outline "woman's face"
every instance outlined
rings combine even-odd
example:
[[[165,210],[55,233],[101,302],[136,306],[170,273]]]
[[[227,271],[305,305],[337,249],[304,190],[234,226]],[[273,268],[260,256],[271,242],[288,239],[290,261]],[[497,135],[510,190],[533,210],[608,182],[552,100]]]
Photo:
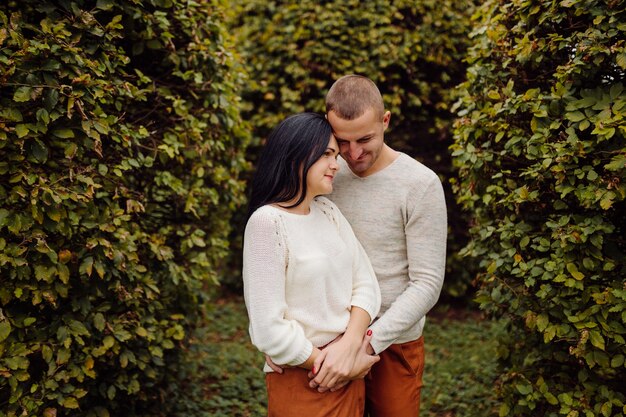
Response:
[[[311,166],[307,174],[306,183],[307,181],[307,196],[314,197],[320,195],[330,194],[333,189],[333,179],[339,168],[337,161],[338,151],[338,146],[335,137],[331,135],[327,148],[323,155]]]

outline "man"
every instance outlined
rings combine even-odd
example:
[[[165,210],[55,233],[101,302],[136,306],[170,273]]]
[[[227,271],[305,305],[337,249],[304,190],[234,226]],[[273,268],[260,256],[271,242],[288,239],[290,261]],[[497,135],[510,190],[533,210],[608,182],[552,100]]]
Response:
[[[370,327],[372,337],[367,353],[380,355],[380,361],[374,364],[366,378],[366,412],[371,417],[391,417],[418,416],[424,359],[424,345],[422,333],[426,314],[435,304],[439,296],[444,278],[447,223],[445,201],[441,182],[434,172],[405,154],[395,151],[384,142],[384,133],[390,122],[390,111],[385,111],[381,94],[375,84],[368,78],[356,75],[347,75],[334,82],[326,97],[326,112],[341,153],[339,170],[334,181],[334,191],[330,196],[348,220],[371,260],[380,285],[382,304],[378,318]],[[355,364],[370,367],[372,363],[362,358]],[[310,383],[315,388],[323,379],[317,375]],[[353,369],[352,375],[363,374],[363,369]]]

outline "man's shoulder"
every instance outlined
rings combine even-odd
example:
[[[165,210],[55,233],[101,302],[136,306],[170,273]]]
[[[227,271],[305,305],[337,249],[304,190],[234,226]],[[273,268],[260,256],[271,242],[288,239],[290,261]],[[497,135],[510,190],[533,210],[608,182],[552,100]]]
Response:
[[[412,177],[413,179],[431,181],[438,178],[437,174],[433,170],[417,160],[406,154],[399,151],[399,155],[396,166],[394,166],[396,172],[408,177]]]

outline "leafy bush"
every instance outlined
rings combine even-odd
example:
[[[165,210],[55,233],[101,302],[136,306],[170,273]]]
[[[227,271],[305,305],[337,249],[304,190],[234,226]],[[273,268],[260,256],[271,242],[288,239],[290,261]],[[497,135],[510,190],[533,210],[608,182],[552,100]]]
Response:
[[[167,373],[178,369],[180,349],[196,319],[202,287],[215,281],[228,246],[229,218],[243,200],[243,184],[237,179],[244,164],[242,151],[248,141],[239,116],[237,92],[243,76],[231,52],[230,38],[222,26],[222,6],[216,1],[187,2],[180,0],[69,2],[24,0],[3,2],[0,8],[0,341],[0,415],[71,415],[102,416],[119,413],[129,415],[162,405]]]
[[[254,128],[254,141],[258,145],[278,122],[290,114],[303,111],[324,111],[324,98],[333,81],[345,74],[356,73],[366,75],[377,83],[392,114],[392,130],[386,137],[392,146],[418,158],[445,178],[452,176],[448,147],[451,142],[451,89],[464,79],[465,66],[463,59],[468,42],[470,2],[428,0],[417,2],[405,0],[391,2],[379,0],[364,2],[329,1],[321,2],[275,1],[237,1],[232,25],[251,77],[244,98],[247,106],[245,114]],[[467,240],[467,224],[456,207],[450,191],[448,200],[451,229],[448,272],[444,292],[458,296],[466,292],[471,275],[471,266],[459,264],[453,255]]]
[[[557,2],[513,2],[489,0],[475,14],[479,24],[473,35],[475,46],[470,50],[468,76],[459,105],[460,120],[456,121],[454,155],[462,179],[456,189],[460,203],[474,214],[476,223],[466,253],[480,259],[482,288],[478,298],[485,310],[510,319],[507,336],[499,350],[504,368],[498,385],[504,401],[499,415],[528,416],[623,416],[626,412],[626,387],[624,380],[626,321],[626,239],[626,121],[626,89],[626,11],[620,1],[568,0]]]

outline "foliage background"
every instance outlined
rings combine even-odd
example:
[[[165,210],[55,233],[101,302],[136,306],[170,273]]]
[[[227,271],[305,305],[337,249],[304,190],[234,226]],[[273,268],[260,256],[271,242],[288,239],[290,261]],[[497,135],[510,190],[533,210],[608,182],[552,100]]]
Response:
[[[464,252],[480,261],[481,269],[478,302],[496,317],[507,317],[507,333],[499,350],[503,372],[497,385],[502,401],[500,416],[623,416],[626,412],[626,387],[623,383],[626,327],[626,251],[626,203],[626,92],[626,11],[622,2],[569,0],[548,3],[489,1],[478,9],[469,60],[468,81],[462,85],[453,151],[460,178],[456,191],[463,206],[474,215],[473,239]]]
[[[204,286],[215,283],[227,251],[230,214],[243,203],[243,183],[239,180],[248,136],[239,114],[238,90],[243,78],[228,34],[223,26],[223,4],[216,1],[45,1],[2,1],[0,16],[0,415],[127,415],[162,412],[165,405],[168,375],[181,367],[181,355],[205,297]]]
[[[484,345],[500,334],[500,375],[495,385],[502,400],[500,415],[623,416],[626,412],[623,378],[626,350],[625,224],[626,168],[625,133],[626,12],[621,1],[565,0],[545,3],[496,0],[457,2],[447,0],[298,3],[294,1],[147,0],[3,1],[0,10],[0,415],[202,415],[206,412],[263,413],[256,357],[234,341],[247,340],[241,310],[217,303],[200,315],[218,278],[235,290],[239,284],[236,246],[243,226],[244,173],[251,163],[268,131],[287,115],[306,110],[323,111],[323,98],[332,81],[348,72],[368,75],[379,85],[393,117],[387,137],[392,146],[418,158],[455,186],[458,199],[468,214],[462,215],[447,187],[450,227],[446,296],[468,296],[478,262],[481,306],[506,326],[489,328],[466,322],[447,336],[432,325],[436,385],[425,397],[428,413],[493,413],[494,398],[487,393],[497,371]],[[455,382],[475,372],[481,383],[463,391]],[[448,149],[455,115],[453,152],[455,174]],[[466,217],[470,217],[472,240],[459,255],[458,250],[468,242]],[[468,337],[475,330],[487,339]]]

